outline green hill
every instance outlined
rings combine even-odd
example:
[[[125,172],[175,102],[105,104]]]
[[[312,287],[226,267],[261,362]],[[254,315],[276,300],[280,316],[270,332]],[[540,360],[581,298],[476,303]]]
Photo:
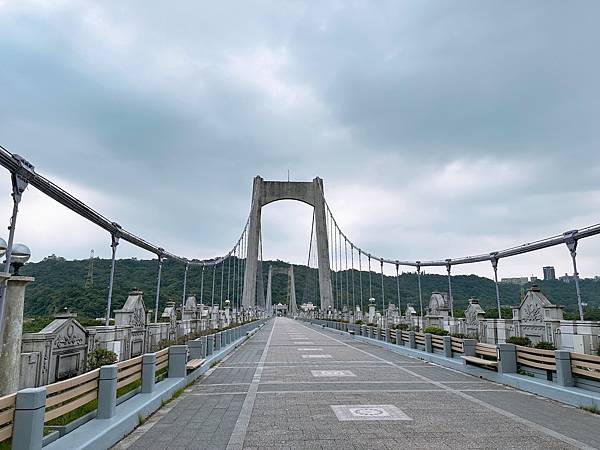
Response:
[[[66,306],[85,317],[103,317],[105,309],[110,265],[110,260],[95,258],[94,263],[94,281],[92,287],[84,288],[89,260],[68,261],[53,255],[40,262],[28,264],[21,269],[21,274],[35,277],[36,281],[27,287],[25,313],[27,317],[47,316]],[[122,259],[117,261],[113,300],[113,308],[118,310],[123,304],[131,288],[142,289],[147,307],[153,310],[155,299],[157,267],[157,260]],[[452,276],[453,295],[456,313],[461,314],[471,296],[478,298],[490,317],[495,316],[495,288],[492,280],[474,275],[464,276]],[[164,264],[161,286],[160,310],[169,299],[181,303],[184,267],[179,263],[167,260]],[[553,303],[565,306],[569,315],[576,313],[576,296],[574,283],[565,283],[558,281],[539,281],[540,289]],[[298,303],[305,301],[318,302],[318,286],[316,270],[298,264],[295,269],[296,294]],[[418,286],[416,273],[402,273],[400,279],[400,293],[402,308],[407,302],[414,303],[418,310]],[[589,317],[594,319],[600,305],[600,282],[586,279],[581,281],[583,300],[588,303]],[[447,276],[424,274],[422,280],[424,306],[433,291],[447,292]],[[503,307],[519,304],[522,293],[521,287],[516,285],[500,284],[500,291]],[[286,275],[274,275],[273,280],[273,301],[287,303],[289,294]],[[193,266],[188,273],[188,294],[197,294],[199,301],[202,272],[201,267]],[[392,302],[397,303],[397,292],[396,277],[385,277],[384,287],[386,303]],[[348,285],[348,297],[346,294],[346,272],[336,276],[341,279],[341,292],[334,281],[334,297],[352,302],[352,285]],[[204,302],[210,304],[211,300],[213,272],[212,268],[206,268],[204,275]],[[381,275],[372,271],[371,282],[373,295],[381,306]],[[215,270],[215,304],[221,300],[221,267]],[[263,266],[263,287],[266,288],[268,265],[287,267],[287,263],[280,261],[264,261]],[[365,305],[369,296],[369,272],[362,271],[363,301]],[[359,273],[355,270],[354,279],[355,302],[360,304]],[[227,298],[227,264],[225,264],[223,298]],[[349,272],[347,278],[352,280]]]

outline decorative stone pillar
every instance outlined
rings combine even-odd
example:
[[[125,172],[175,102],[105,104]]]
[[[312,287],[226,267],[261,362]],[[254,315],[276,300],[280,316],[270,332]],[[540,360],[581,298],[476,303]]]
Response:
[[[443,336],[443,344],[444,356],[448,358],[452,358],[453,357],[452,350],[452,340],[451,336]]]
[[[22,276],[12,276],[6,280],[6,286],[4,304],[4,321],[2,347],[0,350],[0,397],[14,393],[18,390],[19,386],[21,355],[22,332],[25,289],[28,284],[34,281],[34,278]],[[7,276],[0,276],[0,282]]]
[[[415,333],[414,331],[410,331],[409,334],[409,339],[408,344],[409,342],[409,348],[414,349],[416,349],[416,338]]]
[[[114,416],[116,405],[117,379],[118,375],[118,368],[116,364],[114,365],[108,365],[100,367],[98,390],[98,406],[96,419],[108,419]]]
[[[202,341],[200,340],[192,340],[186,342],[187,346],[188,346],[190,355],[190,359],[201,359],[203,358],[202,349]]]
[[[498,344],[497,348],[498,356],[498,373],[516,373],[517,369],[516,346],[513,344]]]
[[[212,355],[214,348],[214,334],[212,334],[207,336],[206,335],[207,341],[207,347],[206,355],[208,356]]]
[[[149,393],[153,392],[155,383],[156,361],[156,353],[149,353],[142,356],[142,379],[141,392],[142,394]]]
[[[477,342],[475,339],[463,339],[463,352],[464,356],[474,356],[476,355],[476,351],[475,347]],[[466,365],[466,360],[465,363]]]
[[[17,393],[13,423],[12,449],[34,450],[42,449],[42,444],[46,396],[46,387],[33,388],[23,389]]]
[[[169,348],[168,378],[182,378],[186,376],[186,372],[187,354],[188,347],[185,345],[174,345]]]
[[[426,333],[424,336],[425,344],[425,351],[428,353],[433,353],[432,340],[432,336],[430,333]]]
[[[558,350],[555,353],[556,369],[557,367],[556,377],[556,381],[559,385],[568,387],[574,385],[574,380],[572,375],[571,364],[570,351]]]
[[[397,328],[396,331],[396,344],[399,345],[403,345],[402,336],[402,330]]]

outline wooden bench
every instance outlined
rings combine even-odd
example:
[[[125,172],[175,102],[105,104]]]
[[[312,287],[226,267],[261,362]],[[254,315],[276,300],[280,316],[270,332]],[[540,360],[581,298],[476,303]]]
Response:
[[[186,369],[189,370],[194,370],[201,366],[205,361],[205,359],[193,359],[189,361],[188,361],[186,365]]]
[[[498,362],[495,360],[490,360],[475,356],[461,356],[461,358],[465,360],[467,363],[471,363],[477,365],[485,366],[490,367],[497,367]]]

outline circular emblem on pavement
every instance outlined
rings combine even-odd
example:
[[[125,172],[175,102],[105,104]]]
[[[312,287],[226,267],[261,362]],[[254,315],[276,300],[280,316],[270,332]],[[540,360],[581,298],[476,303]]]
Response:
[[[385,411],[383,409],[377,408],[368,408],[362,407],[364,408],[357,408],[352,410],[352,413],[358,416],[367,417],[379,416],[386,415]]]

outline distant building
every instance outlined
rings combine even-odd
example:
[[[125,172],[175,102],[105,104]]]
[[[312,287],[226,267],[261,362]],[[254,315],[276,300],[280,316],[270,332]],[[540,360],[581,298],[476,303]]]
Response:
[[[553,266],[544,266],[543,269],[544,281],[547,281],[556,280],[555,269]]]
[[[521,285],[527,284],[529,281],[528,277],[515,277],[511,278],[501,278],[500,282],[503,283]]]
[[[566,275],[559,277],[559,280],[563,282],[568,283],[572,280],[573,277],[570,275],[566,273],[564,274]]]

